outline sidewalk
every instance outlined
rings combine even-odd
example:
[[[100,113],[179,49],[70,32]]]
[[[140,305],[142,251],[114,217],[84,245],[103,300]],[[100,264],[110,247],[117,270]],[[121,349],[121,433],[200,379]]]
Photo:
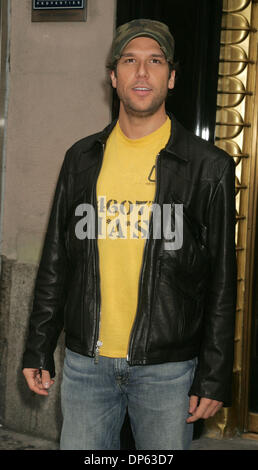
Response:
[[[0,451],[3,450],[58,450],[58,443],[30,435],[19,433],[1,426],[0,429]]]
[[[0,450],[58,450],[59,447],[57,442],[50,441],[37,437],[16,432],[5,428],[6,427],[0,426]],[[194,440],[192,444],[191,450],[258,450],[258,440],[239,438],[218,440],[201,437],[201,438]]]

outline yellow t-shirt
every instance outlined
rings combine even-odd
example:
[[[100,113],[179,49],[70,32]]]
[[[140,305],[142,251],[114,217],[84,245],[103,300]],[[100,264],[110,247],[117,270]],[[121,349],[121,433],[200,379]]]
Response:
[[[126,357],[129,344],[129,339],[137,308],[138,286],[144,246],[146,239],[151,205],[155,196],[155,166],[156,158],[160,150],[165,147],[170,135],[171,127],[171,122],[168,117],[166,122],[154,132],[140,139],[129,139],[123,134],[118,121],[107,141],[103,161],[97,184],[98,214],[98,240],[100,275],[101,300],[100,329],[99,339],[102,343],[99,350],[100,355],[111,357]],[[142,215],[137,214],[142,210]]]

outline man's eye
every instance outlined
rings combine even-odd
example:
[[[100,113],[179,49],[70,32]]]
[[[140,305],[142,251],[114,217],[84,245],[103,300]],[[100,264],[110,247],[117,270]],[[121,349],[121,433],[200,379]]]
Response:
[[[150,60],[152,61],[150,62],[157,64],[161,64],[161,61],[158,59],[154,58]]]
[[[136,60],[133,58],[127,58],[125,61],[125,63],[132,63]]]

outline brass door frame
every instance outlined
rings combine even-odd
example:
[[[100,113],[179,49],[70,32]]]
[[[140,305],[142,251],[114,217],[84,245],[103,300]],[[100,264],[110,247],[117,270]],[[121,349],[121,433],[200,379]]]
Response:
[[[258,22],[258,2],[254,0],[251,4],[249,43],[247,51],[249,61],[247,70],[246,87],[248,93],[245,98],[244,122],[247,126],[243,128],[242,152],[249,157],[244,159],[239,177],[240,185],[244,188],[241,192],[239,200],[239,213],[243,218],[239,222],[237,241],[238,277],[239,281],[238,292],[238,301],[236,338],[235,372],[237,376],[235,391],[235,408],[237,428],[241,432],[258,432],[258,414],[249,414],[249,392],[251,345],[252,307],[252,298],[254,263],[255,234],[257,229],[256,225],[258,180],[257,146],[258,128],[258,73],[257,69],[258,59],[258,36],[257,32]]]
[[[250,163],[250,174],[249,179],[250,191],[248,209],[248,222],[247,233],[246,256],[247,260],[246,269],[245,319],[243,326],[243,356],[242,379],[242,392],[244,399],[244,405],[241,411],[241,422],[243,431],[258,433],[258,413],[250,413],[248,407],[249,388],[250,376],[251,343],[252,311],[252,299],[254,264],[255,239],[257,227],[257,219],[258,175],[258,151],[257,147],[258,137],[258,73],[257,69],[258,61],[258,42],[256,33],[256,38],[251,38],[250,45],[250,55],[256,64],[256,72],[250,75],[250,87],[253,86],[254,94],[252,99],[247,108],[247,114],[250,114],[252,124],[251,141],[251,153],[252,157]],[[257,2],[253,9],[254,24],[258,25],[258,5]]]
[[[249,385],[249,374],[251,337],[253,262],[256,224],[258,181],[258,155],[257,151],[258,123],[258,73],[257,69],[258,59],[258,0],[223,0],[223,11],[221,37],[221,46],[217,100],[216,135],[215,145],[227,151],[234,159],[236,166],[236,246],[238,273],[237,306],[236,313],[235,346],[233,396],[233,406],[229,408],[224,408],[214,417],[205,422],[205,435],[215,438],[231,437],[237,434],[247,432],[258,432],[258,415],[249,412],[248,407]]]

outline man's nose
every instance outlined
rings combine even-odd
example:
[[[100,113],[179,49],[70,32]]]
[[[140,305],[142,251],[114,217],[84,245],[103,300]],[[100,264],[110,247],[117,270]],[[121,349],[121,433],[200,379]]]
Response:
[[[136,72],[137,76],[142,77],[142,76],[144,77],[148,76],[148,70],[147,65],[145,61],[140,61],[139,63],[138,61],[137,68]]]

